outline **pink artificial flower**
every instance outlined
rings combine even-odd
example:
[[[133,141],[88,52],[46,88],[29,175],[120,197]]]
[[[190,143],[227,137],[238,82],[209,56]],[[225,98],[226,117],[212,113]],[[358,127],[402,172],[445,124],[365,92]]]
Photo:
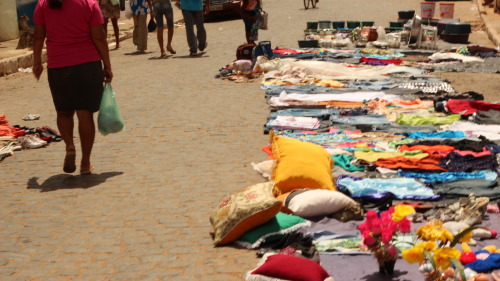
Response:
[[[362,223],[358,226],[358,228],[362,234],[366,232],[369,232],[370,230],[370,229],[368,225],[367,221],[366,221]]]
[[[394,233],[391,228],[384,228],[382,231],[381,237],[381,241],[387,244],[388,243],[391,241]]]
[[[376,218],[369,221],[368,222],[368,226],[369,226],[372,233],[375,234],[380,234],[382,231],[382,227],[380,221],[380,219]]]
[[[368,236],[367,238],[366,236],[363,242],[365,245],[369,247],[373,245],[377,242],[377,239],[376,238],[372,236]]]
[[[411,230],[411,222],[408,218],[404,217],[399,223],[399,229],[401,233],[409,233]]]
[[[397,250],[395,246],[391,244],[387,244],[386,243],[385,248],[387,251],[389,255],[394,256],[397,254]]]
[[[390,206],[386,212],[389,212],[387,213],[391,214],[395,212],[395,210],[394,206]]]
[[[378,218],[378,216],[377,212],[373,211],[374,210],[370,210],[366,212],[366,220],[369,221],[373,220],[374,219]]]
[[[388,212],[382,212],[380,216],[381,225],[384,229],[385,228],[389,227],[392,221],[392,215]]]

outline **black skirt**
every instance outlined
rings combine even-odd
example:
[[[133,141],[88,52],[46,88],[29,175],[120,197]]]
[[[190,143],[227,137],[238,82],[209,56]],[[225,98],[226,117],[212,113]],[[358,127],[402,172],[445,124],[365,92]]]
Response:
[[[97,112],[100,106],[103,90],[104,75],[101,61],[94,61],[70,66],[48,69],[48,78],[54,104],[57,111],[87,110],[93,112]]]

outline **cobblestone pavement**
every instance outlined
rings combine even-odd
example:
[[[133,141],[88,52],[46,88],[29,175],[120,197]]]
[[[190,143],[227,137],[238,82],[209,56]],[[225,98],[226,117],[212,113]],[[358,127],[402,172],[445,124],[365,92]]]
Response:
[[[142,55],[129,55],[135,50],[130,39],[121,43],[123,48],[111,52],[115,77],[113,84],[126,124],[124,132],[104,137],[97,134],[92,160],[97,172],[91,176],[62,174],[63,143],[54,143],[43,149],[20,151],[1,162],[0,209],[0,280],[241,280],[244,273],[257,263],[254,252],[230,247],[213,248],[210,234],[209,215],[213,208],[228,195],[246,186],[263,181],[250,167],[250,162],[266,160],[260,148],[268,143],[262,129],[268,113],[264,98],[257,81],[250,83],[237,83],[213,79],[218,69],[233,60],[236,47],[244,41],[242,20],[207,23],[209,47],[202,57],[190,59],[183,29],[176,30],[173,45],[178,54],[158,60],[159,51],[154,34],[149,36],[149,53]],[[304,11],[300,0],[264,3],[270,14],[270,30],[261,33],[261,39],[270,39],[274,45],[295,47],[306,21],[335,17],[347,19],[370,18],[374,15],[376,21],[395,17],[397,10],[415,6],[414,1],[389,1],[394,10],[377,13],[368,9],[357,10],[361,1],[320,2],[319,9]],[[55,128],[55,118],[45,71],[38,83],[30,74],[18,73],[0,78],[0,113],[6,115],[10,123],[34,127],[47,125]],[[41,113],[41,120],[28,122],[21,120],[26,113]],[[290,11],[283,14],[285,5]],[[175,9],[177,19],[181,13]]]

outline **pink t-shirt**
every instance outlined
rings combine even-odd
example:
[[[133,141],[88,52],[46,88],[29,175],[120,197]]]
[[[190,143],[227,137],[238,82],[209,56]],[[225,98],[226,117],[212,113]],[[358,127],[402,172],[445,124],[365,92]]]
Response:
[[[49,8],[48,0],[39,0],[35,9],[34,16],[34,21],[36,25],[44,26],[46,31],[46,39],[48,62],[48,68],[54,68],[75,65],[88,62],[102,60],[91,38],[91,27],[103,24],[103,17],[97,0],[63,0],[62,8],[58,9],[53,9]]]

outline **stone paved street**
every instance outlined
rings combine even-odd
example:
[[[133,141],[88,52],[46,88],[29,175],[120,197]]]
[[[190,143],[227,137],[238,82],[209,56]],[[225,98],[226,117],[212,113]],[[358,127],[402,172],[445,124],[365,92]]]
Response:
[[[122,48],[111,52],[114,75],[113,84],[122,113],[126,121],[126,128],[122,133],[105,136],[97,135],[92,160],[97,172],[91,176],[69,175],[62,172],[64,144],[56,142],[42,149],[20,151],[0,163],[0,281],[25,280],[238,280],[257,263],[254,251],[225,247],[213,248],[209,220],[210,211],[228,195],[245,187],[264,180],[252,170],[250,163],[265,160],[267,156],[259,149],[268,143],[262,129],[269,111],[258,82],[240,83],[214,79],[218,69],[235,59],[235,48],[244,41],[243,24],[241,20],[206,23],[209,44],[206,54],[198,58],[190,58],[183,28],[176,29],[173,46],[177,54],[161,60],[155,34],[149,36],[149,53],[142,55],[128,55],[135,50],[131,40],[122,41]],[[270,30],[261,33],[261,40],[272,40],[273,46],[296,47],[307,21],[339,18],[347,20],[370,19],[383,26],[397,17],[397,10],[420,9],[416,1],[383,0],[384,6],[366,7],[367,1],[320,1],[318,9],[303,11],[302,0],[264,1],[264,6],[270,15]],[[5,114],[10,123],[33,127],[48,125],[55,128],[55,116],[45,70],[39,82],[31,74],[17,73],[0,78],[0,114]],[[38,113],[42,118],[37,121],[21,121],[26,113]],[[181,18],[180,10],[174,9],[175,19]],[[473,2],[461,3],[471,6]]]

